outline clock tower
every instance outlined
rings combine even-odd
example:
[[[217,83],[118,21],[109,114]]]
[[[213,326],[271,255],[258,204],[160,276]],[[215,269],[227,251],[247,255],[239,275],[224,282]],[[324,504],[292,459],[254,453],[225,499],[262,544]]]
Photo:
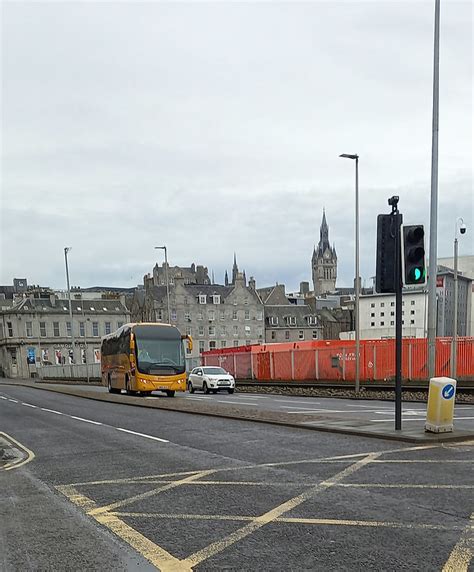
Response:
[[[320,240],[317,247],[313,250],[312,261],[312,276],[315,295],[319,296],[336,290],[337,268],[337,258],[335,246],[331,247],[329,240],[329,232],[324,209],[323,214],[322,223],[320,229]]]

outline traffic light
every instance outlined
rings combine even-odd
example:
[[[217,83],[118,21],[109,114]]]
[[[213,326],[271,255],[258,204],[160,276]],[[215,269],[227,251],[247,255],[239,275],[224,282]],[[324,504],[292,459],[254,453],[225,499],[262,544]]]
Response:
[[[402,214],[379,214],[377,218],[377,241],[376,264],[376,281],[375,288],[377,293],[395,293],[397,285],[396,266],[397,248],[397,234],[402,221]]]
[[[416,285],[422,285],[426,284],[426,266],[425,262],[424,231],[423,225],[408,225],[402,227],[403,231],[402,236],[402,275],[403,285],[407,286]]]

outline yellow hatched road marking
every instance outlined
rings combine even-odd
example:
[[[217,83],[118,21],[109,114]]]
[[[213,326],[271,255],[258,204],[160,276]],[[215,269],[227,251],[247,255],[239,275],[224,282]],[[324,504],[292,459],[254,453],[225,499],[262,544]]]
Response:
[[[366,465],[373,459],[379,456],[382,453],[373,453],[360,460],[346,468],[329,479],[322,482],[318,485],[287,501],[260,516],[256,517],[248,524],[224,538],[211,544],[203,549],[189,556],[184,562],[191,567],[192,567],[224,550],[233,544],[243,539],[262,527],[270,523],[314,496],[327,489],[346,477],[352,474]]]
[[[443,568],[443,572],[467,572],[474,553],[474,513],[471,514],[469,525],[464,530],[463,534],[451,553],[448,560]]]
[[[474,488],[474,485],[460,485],[438,484],[396,484],[374,483],[339,483],[335,486],[349,488],[401,488],[424,489],[470,489]]]
[[[192,570],[179,560],[118,518],[115,514],[108,512],[97,513],[97,505],[93,500],[80,493],[71,485],[56,487],[61,492],[72,502],[84,510],[98,522],[108,528],[136,550],[154,565],[163,572],[187,572]]]

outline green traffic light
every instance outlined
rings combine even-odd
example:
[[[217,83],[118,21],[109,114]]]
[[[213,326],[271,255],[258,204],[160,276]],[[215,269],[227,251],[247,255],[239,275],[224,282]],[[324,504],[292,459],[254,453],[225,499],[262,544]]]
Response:
[[[422,272],[420,268],[415,268],[414,271],[415,280],[418,281],[422,276]]]
[[[415,267],[411,269],[409,274],[411,283],[415,283],[422,282],[424,279],[424,275],[423,268],[421,267]]]

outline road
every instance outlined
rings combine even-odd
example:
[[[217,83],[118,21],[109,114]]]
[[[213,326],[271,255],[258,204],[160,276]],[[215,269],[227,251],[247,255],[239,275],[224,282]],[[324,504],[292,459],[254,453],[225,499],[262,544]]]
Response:
[[[262,424],[101,402],[25,387],[0,385],[0,430],[28,452],[22,465],[0,473],[0,570],[7,570],[204,570],[443,570],[467,570],[472,554],[473,481],[474,443],[414,445]]]

